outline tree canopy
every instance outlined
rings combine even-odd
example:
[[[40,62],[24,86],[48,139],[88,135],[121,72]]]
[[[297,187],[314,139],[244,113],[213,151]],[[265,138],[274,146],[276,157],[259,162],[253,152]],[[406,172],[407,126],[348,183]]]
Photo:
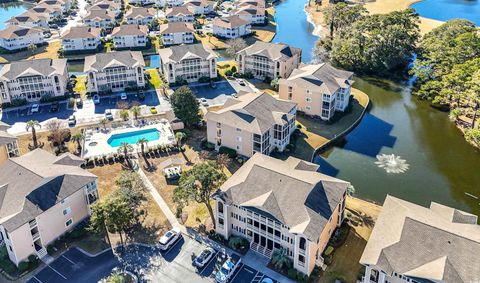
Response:
[[[215,161],[206,161],[195,165],[194,165],[192,169],[185,172],[180,176],[179,184],[177,188],[175,188],[173,196],[174,201],[181,207],[183,207],[189,203],[189,201],[193,201],[205,204],[208,210],[213,223],[215,226],[215,219],[212,206],[210,202],[211,196],[223,183],[226,179],[226,175],[224,174],[220,165]]]
[[[330,25],[333,38],[322,39],[317,43],[316,56],[330,60],[334,65],[363,74],[390,75],[392,71],[404,70],[412,58],[419,35],[419,16],[412,8],[401,11],[396,11],[386,14],[380,14],[368,15],[365,9],[356,5],[347,5],[341,3],[333,5],[325,11],[326,20]],[[323,53],[327,51],[328,57]]]
[[[171,99],[171,103],[176,117],[183,121],[187,126],[190,126],[196,124],[200,121],[199,110],[199,105],[196,96],[188,86],[182,86],[176,90],[172,95],[170,99]]]

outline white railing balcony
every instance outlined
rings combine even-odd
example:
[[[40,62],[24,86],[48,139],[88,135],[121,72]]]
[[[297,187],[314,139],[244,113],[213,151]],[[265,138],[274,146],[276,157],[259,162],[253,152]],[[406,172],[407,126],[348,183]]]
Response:
[[[36,227],[37,225],[37,224],[36,220],[33,220],[29,222],[29,225],[31,229]]]
[[[32,234],[32,238],[34,242],[35,241],[39,239],[40,237],[40,236],[39,232],[35,232],[37,233]]]

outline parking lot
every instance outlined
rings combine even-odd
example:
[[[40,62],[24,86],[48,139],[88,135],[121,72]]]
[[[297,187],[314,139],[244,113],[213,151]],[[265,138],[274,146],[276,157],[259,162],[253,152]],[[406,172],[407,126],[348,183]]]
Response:
[[[221,258],[222,252],[218,252],[203,268],[198,269],[192,265],[192,260],[208,246],[185,236],[173,245],[169,250],[162,252],[156,247],[134,245],[117,255],[113,254],[111,249],[95,257],[89,257],[76,248],[70,249],[27,281],[28,283],[85,282],[96,282],[109,275],[114,268],[130,271],[138,276],[141,282],[213,282],[215,271],[223,263],[217,259]],[[240,268],[235,272],[230,283],[260,283],[267,276],[252,267],[242,264]]]
[[[222,105],[232,94],[237,93],[241,91],[250,92],[255,92],[248,84],[243,85],[243,86],[234,80],[224,81],[216,82],[214,89],[209,85],[205,85],[189,86],[198,98],[205,98],[210,106],[217,105]]]
[[[119,95],[111,95],[107,96],[101,96],[98,104],[94,104],[92,99],[84,99],[82,107],[75,109],[68,109],[66,101],[60,102],[58,111],[51,112],[51,104],[41,104],[37,113],[31,113],[31,104],[21,108],[12,110],[7,109],[2,113],[1,121],[13,126],[12,127],[12,133],[21,133],[25,131],[25,123],[31,120],[38,120],[43,127],[49,120],[54,118],[66,121],[70,115],[75,115],[78,124],[98,121],[104,117],[105,110],[111,109],[114,116],[118,119],[118,104],[121,100]],[[159,97],[155,91],[149,91],[144,93],[145,95],[144,99],[140,99],[136,93],[129,93],[125,101],[129,107],[136,104],[141,105],[145,105],[142,110],[142,115],[150,114],[149,106],[155,106],[158,113],[169,111],[171,107],[170,103],[162,97]]]

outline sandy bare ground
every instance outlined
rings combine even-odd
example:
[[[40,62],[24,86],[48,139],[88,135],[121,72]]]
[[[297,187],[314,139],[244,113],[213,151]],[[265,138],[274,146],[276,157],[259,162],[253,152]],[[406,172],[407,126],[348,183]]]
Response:
[[[369,2],[365,4],[365,8],[372,14],[377,14],[388,13],[394,11],[398,11],[406,9],[414,3],[421,1],[422,0],[377,0],[374,2]],[[421,34],[425,34],[437,27],[444,23],[444,22],[428,18],[420,17],[421,22],[420,23],[420,30]]]

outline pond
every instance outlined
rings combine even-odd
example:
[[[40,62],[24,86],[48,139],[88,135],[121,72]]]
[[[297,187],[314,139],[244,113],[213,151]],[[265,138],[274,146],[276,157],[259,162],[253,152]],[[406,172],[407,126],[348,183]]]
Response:
[[[32,4],[21,2],[13,2],[9,3],[0,3],[0,29],[4,29],[5,27],[5,22],[11,18],[11,17],[16,16],[24,12],[28,9],[32,7]]]
[[[415,9],[422,17],[430,18],[438,20],[445,21],[457,18],[467,19],[473,22],[478,26],[480,26],[480,1],[474,0],[425,0],[412,4],[411,7]]]
[[[356,189],[356,196],[382,203],[387,193],[423,205],[428,205],[431,200],[479,214],[480,212],[479,200],[468,195],[480,196],[480,152],[465,142],[460,132],[449,120],[447,114],[432,108],[425,102],[411,96],[408,82],[400,83],[387,80],[356,77],[354,86],[370,95],[372,106],[360,124],[338,144],[314,159],[320,164],[322,172],[351,182]],[[286,43],[303,49],[303,62],[311,61],[311,51],[317,38],[310,34],[314,27],[307,22],[303,9],[306,1],[286,0],[279,3],[277,7],[278,33],[273,41]],[[388,173],[376,164],[378,154],[393,154],[401,156],[409,164],[409,168],[405,173],[399,174]]]

